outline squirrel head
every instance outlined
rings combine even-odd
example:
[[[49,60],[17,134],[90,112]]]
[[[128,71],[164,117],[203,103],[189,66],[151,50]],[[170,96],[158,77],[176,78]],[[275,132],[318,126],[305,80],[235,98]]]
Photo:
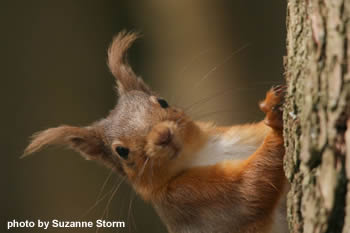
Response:
[[[195,149],[200,131],[196,124],[180,109],[170,105],[147,86],[142,79],[135,74],[126,59],[126,52],[138,36],[134,33],[121,32],[115,37],[108,50],[108,66],[116,80],[119,97],[115,107],[108,116],[86,127],[69,126],[65,125],[48,129],[33,135],[32,143],[25,149],[24,156],[39,150],[47,145],[54,144],[65,145],[81,153],[86,159],[99,161],[127,177],[130,182],[138,191],[143,192],[163,183],[181,171],[186,155]]]

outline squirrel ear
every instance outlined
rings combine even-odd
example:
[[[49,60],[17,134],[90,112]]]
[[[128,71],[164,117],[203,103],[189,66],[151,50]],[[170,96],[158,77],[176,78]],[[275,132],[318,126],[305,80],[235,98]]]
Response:
[[[24,157],[39,150],[48,145],[63,145],[68,146],[73,149],[79,152],[87,159],[103,159],[107,157],[105,153],[106,150],[103,141],[102,137],[94,127],[88,127],[84,128],[71,126],[59,126],[61,127],[51,128],[38,133],[34,134],[31,142],[27,148],[26,148],[22,157]]]
[[[145,92],[151,94],[150,88],[145,84],[141,78],[137,77],[130,66],[127,61],[126,55],[127,51],[135,40],[140,36],[136,33],[127,33],[126,31],[122,31],[114,38],[108,50],[108,65],[111,72],[116,79],[117,84],[117,88],[119,95],[122,95],[129,91],[133,90],[137,90]]]

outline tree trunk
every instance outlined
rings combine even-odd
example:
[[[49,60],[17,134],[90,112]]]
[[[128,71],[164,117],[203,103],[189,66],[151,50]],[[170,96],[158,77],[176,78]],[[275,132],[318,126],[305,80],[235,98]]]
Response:
[[[288,197],[288,215],[291,233],[335,232],[350,233],[350,172],[350,128],[350,83],[349,64],[350,47],[349,43],[350,35],[350,0],[288,0],[287,29],[287,55],[285,59],[285,66],[288,89],[284,114],[286,155],[285,162],[286,175],[291,183],[291,190]]]

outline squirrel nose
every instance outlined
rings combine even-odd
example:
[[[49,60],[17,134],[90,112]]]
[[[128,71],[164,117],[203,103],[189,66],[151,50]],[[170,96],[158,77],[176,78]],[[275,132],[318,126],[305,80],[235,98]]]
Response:
[[[165,128],[165,129],[159,132],[158,131],[158,136],[157,140],[155,144],[157,145],[164,146],[168,145],[171,142],[172,138],[172,134],[169,128]]]

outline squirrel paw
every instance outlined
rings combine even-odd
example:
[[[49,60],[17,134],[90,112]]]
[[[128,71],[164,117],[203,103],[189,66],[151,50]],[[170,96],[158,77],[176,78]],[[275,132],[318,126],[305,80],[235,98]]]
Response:
[[[279,85],[271,88],[267,93],[265,99],[259,104],[260,108],[266,115],[265,120],[265,124],[276,130],[282,130],[283,128],[283,121],[282,117],[283,109],[284,98],[286,91],[286,85]]]

